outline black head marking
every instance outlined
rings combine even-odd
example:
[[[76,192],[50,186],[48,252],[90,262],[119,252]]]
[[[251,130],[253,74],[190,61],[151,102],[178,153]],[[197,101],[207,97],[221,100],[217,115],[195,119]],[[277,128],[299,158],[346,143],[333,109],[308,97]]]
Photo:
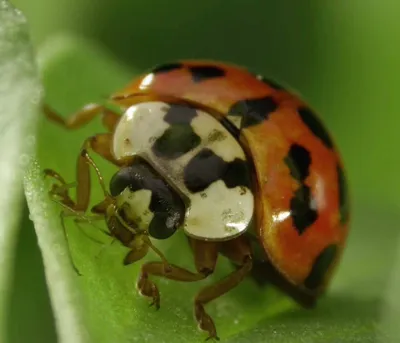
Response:
[[[193,66],[189,67],[189,71],[191,72],[193,82],[198,83],[211,79],[212,79],[225,76],[225,72],[222,68],[215,66],[211,65],[209,66],[205,65],[203,66]]]
[[[339,197],[340,221],[343,226],[348,221],[349,217],[348,195],[347,184],[345,175],[343,169],[338,164],[337,169],[338,181],[339,193]]]
[[[304,233],[308,227],[312,225],[318,218],[318,214],[311,196],[311,192],[309,187],[303,184],[296,190],[294,197],[291,200],[290,204],[291,214],[294,226],[297,231],[300,235]]]
[[[334,146],[329,134],[317,116],[313,112],[312,110],[306,107],[302,107],[297,110],[302,120],[315,136],[319,138],[327,148],[332,149]]]
[[[232,105],[228,112],[229,116],[242,116],[242,129],[250,126],[256,125],[268,119],[270,114],[275,111],[278,107],[277,102],[270,96],[254,99],[250,99],[239,101]]]
[[[155,139],[152,149],[153,153],[158,157],[170,159],[176,159],[198,146],[201,142],[201,138],[195,133],[191,125],[192,120],[198,115],[196,109],[188,106],[179,105],[175,104],[171,104],[169,108],[168,108],[164,117],[164,121],[170,124],[170,125],[159,138]]]
[[[165,73],[169,72],[174,70],[183,68],[183,64],[181,63],[166,63],[168,64],[164,64],[154,67],[151,72],[156,74]]]
[[[190,160],[185,169],[184,174],[184,182],[189,191],[193,193],[201,192],[208,188],[212,183],[218,180],[222,180],[228,188],[233,188],[239,186],[250,188],[250,176],[248,166],[245,160],[236,159],[231,162],[225,162],[222,158],[218,156],[210,149],[203,149],[195,156]]]
[[[289,152],[285,159],[285,162],[289,168],[291,174],[293,178],[301,182],[302,182],[308,177],[309,173],[309,169],[311,162],[310,152],[303,147],[297,144],[293,144],[290,148]]]
[[[326,274],[329,269],[335,260],[338,250],[338,246],[333,244],[326,247],[319,255],[316,259],[313,266],[311,271],[307,277],[304,282],[304,286],[309,289],[314,290],[321,286],[324,280]]]
[[[261,75],[256,75],[256,78],[272,88],[276,90],[284,90],[284,88],[273,80],[272,80]]]
[[[121,169],[113,176],[110,182],[110,192],[112,196],[119,196],[127,187],[132,192],[143,190],[147,190],[151,191],[151,198],[148,210],[153,213],[153,218],[148,228],[151,236],[158,239],[164,239],[170,237],[177,229],[181,225],[183,221],[186,209],[183,201],[177,193],[165,181],[162,177],[155,172],[151,166],[141,159],[137,159],[132,165]]]

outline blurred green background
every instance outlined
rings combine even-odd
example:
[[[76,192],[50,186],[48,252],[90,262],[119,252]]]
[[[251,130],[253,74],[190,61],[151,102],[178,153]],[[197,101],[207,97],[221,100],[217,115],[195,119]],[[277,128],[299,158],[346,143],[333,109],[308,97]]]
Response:
[[[400,23],[398,17],[400,2],[392,1],[352,0],[325,1],[317,0],[304,1],[290,0],[263,1],[255,0],[209,0],[194,2],[178,0],[173,2],[159,0],[147,1],[122,0],[116,1],[96,0],[14,0],[10,1],[24,12],[30,24],[32,38],[37,50],[51,37],[59,33],[68,32],[94,40],[123,64],[135,70],[142,70],[164,61],[186,58],[203,58],[224,60],[243,65],[277,80],[301,94],[321,115],[335,137],[347,167],[354,204],[361,201],[374,209],[379,208],[382,213],[398,213],[400,182],[399,173],[400,156],[398,149],[400,121],[397,96],[400,83]],[[33,230],[21,230],[17,252],[13,294],[10,304],[10,342],[25,342],[26,337],[33,338],[28,342],[55,342],[55,335],[50,306],[45,285],[43,269]],[[30,225],[26,212],[21,226],[26,227]],[[378,219],[376,229],[385,234],[386,227],[380,227]]]

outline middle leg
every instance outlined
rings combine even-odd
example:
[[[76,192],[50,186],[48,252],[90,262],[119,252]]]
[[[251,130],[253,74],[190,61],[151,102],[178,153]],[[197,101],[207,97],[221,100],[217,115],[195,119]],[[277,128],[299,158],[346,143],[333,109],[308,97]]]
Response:
[[[165,267],[165,262],[149,262],[144,264],[141,268],[141,270],[137,284],[137,288],[142,295],[152,298],[153,302],[152,303],[159,309],[160,297],[158,289],[155,283],[149,279],[149,276],[160,276],[171,280],[187,282],[193,282],[203,280],[214,271],[218,254],[218,247],[216,242],[206,242],[197,240],[189,239],[195,257],[195,261],[197,272],[195,273],[175,265],[170,264],[167,271]]]

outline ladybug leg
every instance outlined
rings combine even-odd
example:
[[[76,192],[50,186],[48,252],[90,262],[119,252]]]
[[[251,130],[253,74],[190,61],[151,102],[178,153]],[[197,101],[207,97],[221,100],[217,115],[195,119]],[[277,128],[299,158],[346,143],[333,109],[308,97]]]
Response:
[[[151,305],[155,305],[157,309],[160,307],[160,297],[158,289],[154,282],[149,279],[149,275],[164,277],[171,280],[186,282],[192,282],[199,281],[204,279],[213,272],[217,259],[218,252],[216,243],[194,240],[190,239],[190,242],[195,255],[197,273],[194,273],[188,270],[175,265],[168,264],[168,269],[165,268],[166,266],[164,262],[150,262],[146,263],[142,266],[137,285],[139,292],[145,296],[150,297],[154,300]]]
[[[61,185],[53,184],[50,194],[54,199],[58,199],[67,208],[68,208],[75,213],[80,213],[82,214],[86,212],[90,201],[90,188],[91,184],[90,175],[90,165],[95,169],[106,198],[109,197],[106,191],[103,179],[100,172],[94,162],[89,155],[87,149],[90,149],[111,162],[115,161],[110,152],[109,151],[109,146],[111,139],[111,134],[100,134],[86,139],[79,155],[78,156],[76,166],[76,182],[72,184],[67,184],[60,174],[50,169],[44,170],[45,176],[49,176],[57,180]],[[76,187],[76,201],[73,201],[69,195],[68,190],[73,187]]]
[[[82,148],[77,160],[76,178],[77,188],[76,195],[77,199],[76,208],[81,211],[86,212],[90,199],[90,167],[93,167],[96,172],[99,182],[104,194],[104,203],[110,203],[111,197],[107,190],[105,183],[100,171],[88,152],[89,149],[108,161],[117,166],[122,166],[130,163],[130,158],[126,158],[117,160],[111,153],[111,146],[113,137],[113,133],[102,133],[91,137],[87,138],[83,144]]]
[[[209,333],[208,339],[218,339],[216,332],[215,325],[212,318],[205,311],[204,306],[211,301],[223,295],[238,285],[250,271],[252,267],[252,260],[250,247],[244,236],[226,242],[220,243],[219,251],[234,262],[239,265],[239,268],[223,279],[212,285],[203,288],[198,294],[195,299],[195,317],[199,324],[200,328]]]
[[[59,199],[60,202],[68,208],[75,208],[75,203],[69,195],[68,190],[71,188],[76,186],[75,183],[67,184],[63,177],[55,171],[46,168],[43,172],[45,177],[50,177],[58,181],[59,185],[58,183],[53,184],[51,189],[48,194],[54,199]]]
[[[85,215],[89,205],[90,197],[90,167],[92,166],[95,170],[100,184],[104,192],[105,200],[109,202],[111,198],[106,189],[103,178],[98,168],[95,163],[89,155],[87,149],[92,150],[109,161],[117,163],[111,155],[110,150],[110,145],[112,134],[99,134],[85,140],[77,160],[76,177],[76,182],[73,184],[67,184],[63,177],[55,171],[48,169],[44,169],[45,176],[54,178],[58,183],[54,184],[49,192],[50,196],[64,207],[60,214],[63,231],[68,245],[69,245],[67,233],[63,218],[72,216],[76,217],[76,221],[85,221],[92,222],[92,219]],[[69,196],[69,188],[76,187],[76,202]],[[71,263],[75,271],[80,274],[72,260],[72,257],[70,256]]]
[[[100,115],[102,116],[103,125],[107,128],[109,132],[113,132],[116,125],[120,117],[119,114],[115,113],[101,105],[95,104],[89,104],[85,106],[65,119],[59,114],[49,106],[45,104],[43,107],[43,111],[46,117],[50,120],[59,124],[67,129],[77,129],[85,125],[91,121],[96,117]]]
[[[155,276],[159,276],[164,277],[171,280],[180,281],[191,282],[198,281],[204,279],[206,275],[199,273],[194,273],[190,271],[180,267],[172,264],[168,264],[168,270],[166,270],[164,262],[149,262],[142,265],[141,270],[137,284],[137,288],[142,295],[152,298],[152,302],[150,306],[154,305],[158,310],[160,306],[160,296],[158,288],[154,282],[149,279],[149,275]]]
[[[45,176],[50,176],[58,181],[60,185],[55,184],[50,192],[51,196],[60,200],[63,205],[75,212],[84,213],[87,211],[90,199],[90,188],[91,184],[90,173],[90,167],[92,166],[96,172],[105,197],[104,201],[96,206],[102,207],[92,212],[100,214],[105,213],[106,205],[109,205],[110,197],[107,191],[102,175],[95,163],[90,156],[88,152],[89,149],[108,161],[117,166],[122,166],[130,162],[129,158],[117,160],[111,153],[112,133],[101,133],[86,139],[83,144],[77,159],[76,168],[76,183],[67,184],[60,174],[50,169],[44,169]],[[76,187],[76,203],[72,200],[68,193],[69,188]]]
[[[130,251],[129,251],[124,260],[124,265],[128,265],[136,262],[140,260],[146,256],[148,252],[149,248],[147,245],[143,245],[140,249],[133,249]]]

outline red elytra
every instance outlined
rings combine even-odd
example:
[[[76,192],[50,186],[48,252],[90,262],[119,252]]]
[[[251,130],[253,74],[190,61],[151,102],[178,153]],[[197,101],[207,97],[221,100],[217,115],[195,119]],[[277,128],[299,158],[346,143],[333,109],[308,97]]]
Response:
[[[308,294],[316,295],[323,291],[335,266],[340,258],[348,232],[348,205],[346,181],[340,155],[325,127],[311,109],[297,96],[285,90],[274,82],[253,74],[242,68],[224,63],[205,61],[181,61],[158,66],[149,73],[138,78],[125,88],[113,95],[112,99],[126,99],[140,95],[153,94],[175,97],[206,107],[223,121],[238,138],[254,165],[257,191],[255,234],[266,255],[258,257],[268,259],[282,276]]]

